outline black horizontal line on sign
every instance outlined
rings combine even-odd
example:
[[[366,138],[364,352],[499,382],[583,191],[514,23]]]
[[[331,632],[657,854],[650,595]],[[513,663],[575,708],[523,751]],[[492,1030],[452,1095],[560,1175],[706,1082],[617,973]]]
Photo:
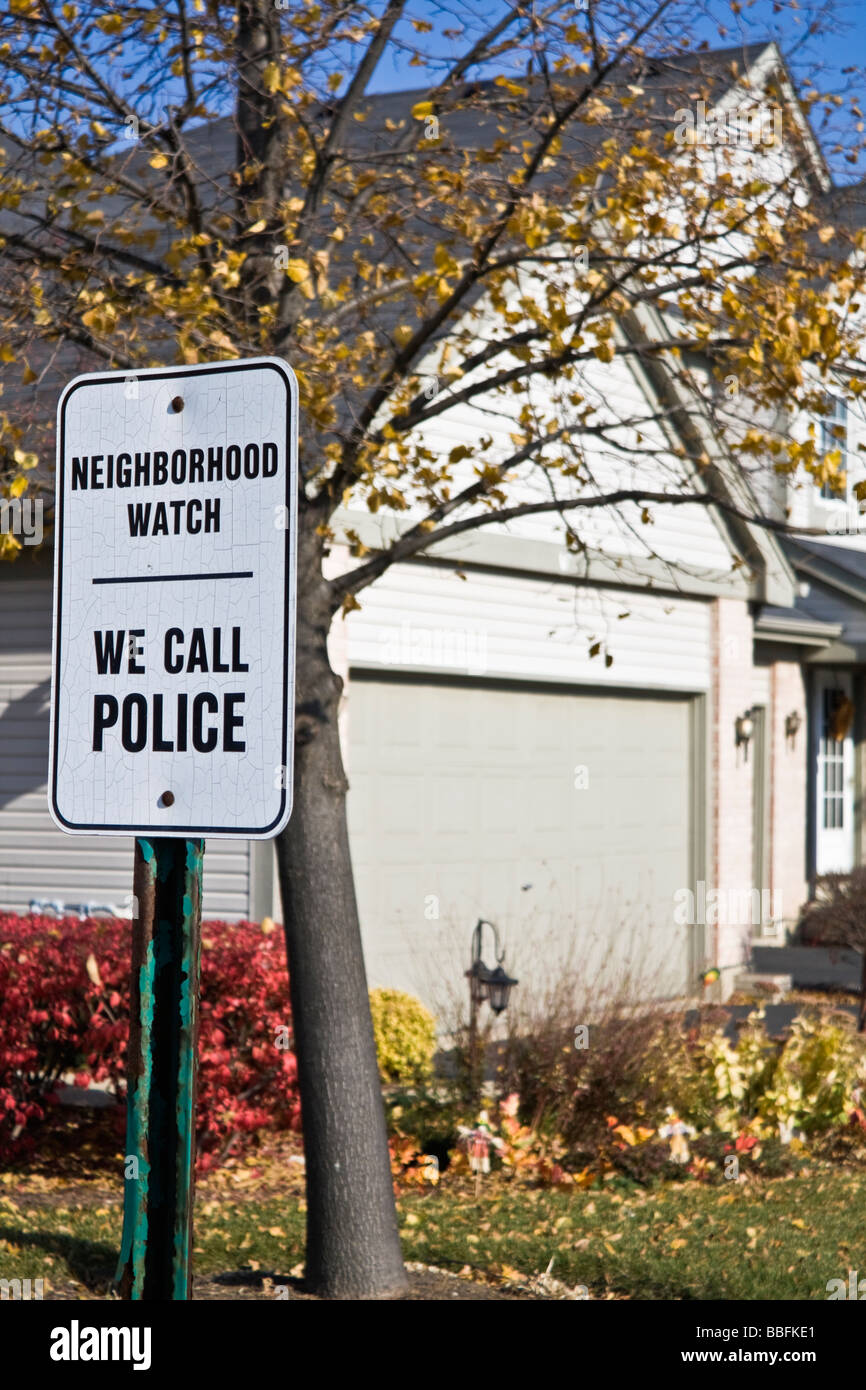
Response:
[[[142,576],[116,577],[101,577],[92,579],[93,585],[108,584],[120,584],[154,582],[194,581],[203,580],[237,579],[253,577],[253,571],[242,571],[240,572],[228,572]]]

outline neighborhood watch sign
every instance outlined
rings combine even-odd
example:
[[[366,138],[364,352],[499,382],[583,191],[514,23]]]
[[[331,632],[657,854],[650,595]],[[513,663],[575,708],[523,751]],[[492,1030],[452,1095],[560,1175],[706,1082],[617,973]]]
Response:
[[[58,409],[57,476],[50,807],[58,826],[71,833],[263,838],[278,834],[290,815],[294,668],[297,390],[293,372],[281,359],[266,359],[78,377],[65,388]]]

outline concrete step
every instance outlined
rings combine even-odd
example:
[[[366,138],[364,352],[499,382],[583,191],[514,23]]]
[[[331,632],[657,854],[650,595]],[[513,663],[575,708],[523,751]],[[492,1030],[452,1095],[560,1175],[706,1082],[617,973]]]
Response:
[[[851,949],[816,946],[789,946],[779,949],[753,945],[749,969],[757,974],[785,972],[791,975],[796,988],[848,989],[859,993],[862,965],[861,956]]]

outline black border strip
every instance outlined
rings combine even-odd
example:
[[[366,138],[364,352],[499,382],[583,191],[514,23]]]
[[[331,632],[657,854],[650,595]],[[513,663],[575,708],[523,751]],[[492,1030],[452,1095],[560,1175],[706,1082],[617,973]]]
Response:
[[[239,572],[222,572],[191,574],[167,574],[138,576],[101,577],[92,579],[92,585],[101,585],[168,582],[188,582],[202,580],[242,579],[254,577],[254,571],[241,571]]]
[[[78,823],[69,821],[59,810],[57,800],[61,650],[64,532],[64,504],[66,489],[66,458],[65,453],[66,407],[74,392],[88,386],[125,382],[134,371],[107,375],[91,374],[72,384],[63,396],[58,442],[56,547],[58,560],[55,587],[54,632],[54,725],[52,753],[51,806],[57,823],[71,831],[96,834],[103,832],[182,838],[202,838],[212,834],[227,838],[264,838],[282,819],[286,809],[288,788],[282,788],[279,814],[265,827],[227,827],[219,825],[168,826],[134,823]],[[194,377],[217,373],[271,369],[284,381],[287,392],[285,461],[287,514],[291,519],[295,515],[293,505],[295,400],[292,380],[275,361],[268,358],[248,361],[183,366],[156,372],[144,369],[138,374],[154,381],[183,377]],[[283,704],[282,711],[282,765],[289,769],[290,715],[294,702],[294,690],[289,688],[289,669],[291,664],[290,623],[294,586],[292,582],[291,527],[287,525],[284,556]]]

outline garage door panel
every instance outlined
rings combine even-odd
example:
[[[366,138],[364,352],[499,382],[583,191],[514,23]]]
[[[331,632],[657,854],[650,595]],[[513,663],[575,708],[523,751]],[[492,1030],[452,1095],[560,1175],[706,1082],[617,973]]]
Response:
[[[415,848],[418,830],[425,828],[425,814],[427,799],[424,792],[424,777],[401,770],[391,772],[386,787],[380,786],[376,808],[377,812],[376,823],[391,837],[398,840],[409,839]]]
[[[467,779],[461,775],[458,767],[450,772],[444,770],[432,778],[433,802],[433,832],[441,837],[464,836],[474,828],[478,819],[478,786],[474,781],[467,786]]]
[[[673,921],[674,891],[690,882],[690,701],[615,693],[543,691],[464,682],[447,683],[354,678],[349,686],[350,776],[349,817],[368,967],[372,982],[418,989],[418,941],[435,956],[442,933],[417,934],[427,896],[435,894],[440,918],[468,937],[477,916],[489,917],[507,930],[509,960],[526,951],[531,969],[551,952],[531,949],[533,933],[558,942],[566,951],[577,943],[588,971],[607,959],[664,976],[663,993],[681,992],[687,985],[688,938]],[[575,767],[585,767],[589,786],[575,786]]]
[[[545,775],[540,773],[529,781],[527,808],[536,831],[555,837],[568,837],[567,826],[573,812],[572,801],[587,796],[585,791],[575,789],[572,769],[564,770],[564,775]]]
[[[437,897],[439,921],[465,922],[472,914],[473,906],[482,895],[478,866],[474,859],[464,857],[462,862],[456,860],[451,864],[437,866],[430,879],[432,892]]]
[[[480,785],[480,818],[478,828],[482,836],[491,839],[498,836],[520,834],[526,819],[526,805],[521,795],[522,781],[515,776],[503,774],[494,767],[486,772]]]

